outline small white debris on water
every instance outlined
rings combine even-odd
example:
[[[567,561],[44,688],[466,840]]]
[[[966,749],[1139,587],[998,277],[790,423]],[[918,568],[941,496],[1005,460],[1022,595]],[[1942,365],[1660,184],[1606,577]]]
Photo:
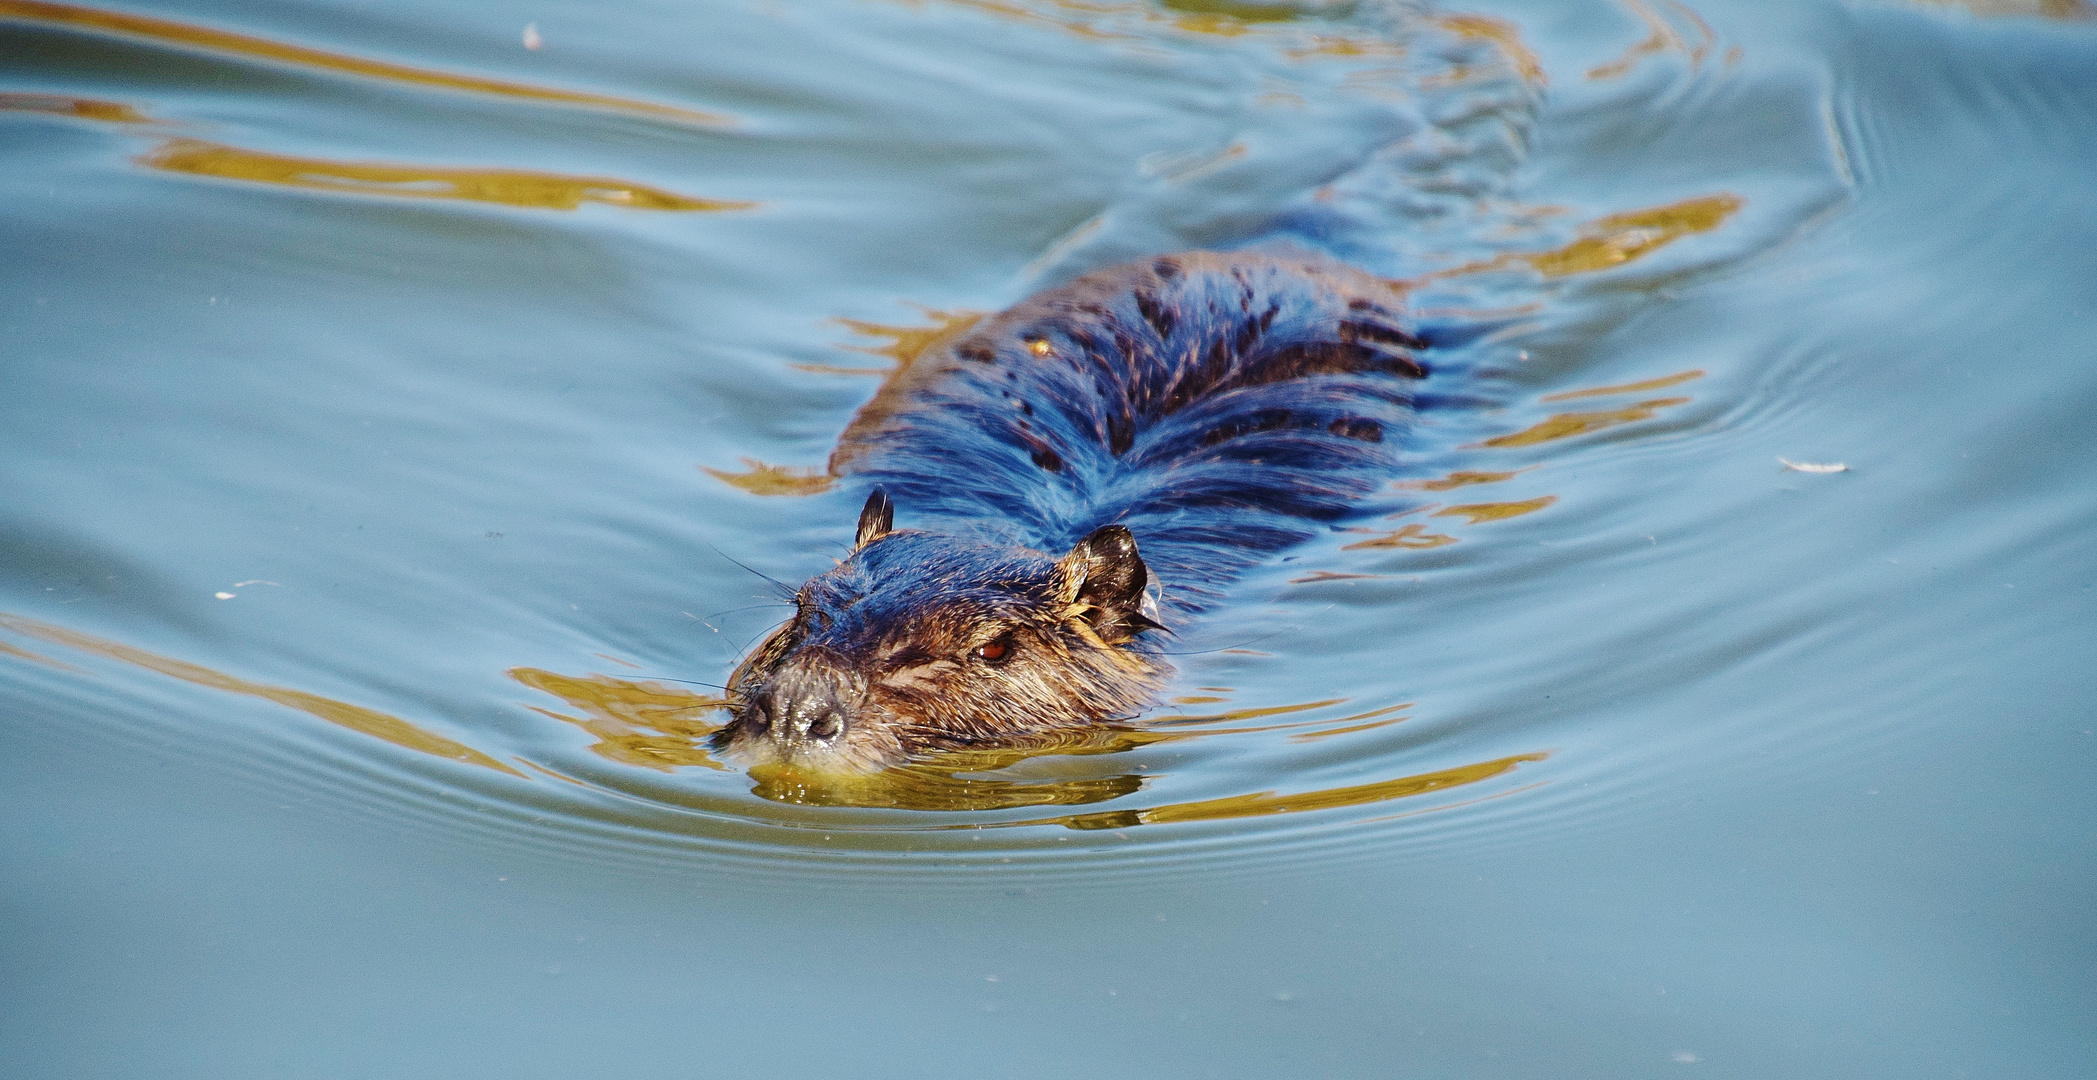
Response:
[[[1701,1059],[1693,1053],[1686,1051],[1676,1051],[1671,1056],[1671,1060],[1676,1063],[1681,1064],[1695,1064]]]
[[[214,593],[215,598],[222,600],[229,600],[236,597],[235,593],[224,591]]]
[[[535,22],[527,24],[522,33],[522,44],[528,50],[538,51],[543,47],[544,42]]]
[[[1826,463],[1796,462],[1780,457],[1776,459],[1788,470],[1816,474],[1829,474],[1849,471],[1849,467],[1844,463]]]

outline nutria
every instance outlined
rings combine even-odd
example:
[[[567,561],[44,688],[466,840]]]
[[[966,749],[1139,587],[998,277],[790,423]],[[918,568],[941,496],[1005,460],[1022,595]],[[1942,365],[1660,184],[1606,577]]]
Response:
[[[1397,466],[1392,435],[1407,426],[1424,342],[1399,321],[1394,285],[1336,263],[1246,254],[1187,253],[1092,273],[987,318],[898,371],[846,429],[829,464],[832,475],[870,488],[850,556],[799,590],[796,615],[741,663],[730,679],[732,721],[714,736],[712,746],[738,762],[846,772],[876,771],[924,753],[1132,717],[1152,705],[1171,669],[1158,644],[1169,628],[1204,610],[1243,568],[1354,510]],[[895,507],[926,528],[893,529]]]

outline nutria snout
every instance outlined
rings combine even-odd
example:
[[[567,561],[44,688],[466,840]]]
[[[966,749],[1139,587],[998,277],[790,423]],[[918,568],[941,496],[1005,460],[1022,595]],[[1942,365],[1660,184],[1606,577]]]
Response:
[[[849,722],[849,713],[857,694],[847,675],[830,656],[812,650],[810,655],[796,658],[795,663],[783,665],[762,688],[753,695],[746,709],[746,720],[754,735],[768,736],[784,746],[806,745],[813,748],[827,746],[843,734]]]

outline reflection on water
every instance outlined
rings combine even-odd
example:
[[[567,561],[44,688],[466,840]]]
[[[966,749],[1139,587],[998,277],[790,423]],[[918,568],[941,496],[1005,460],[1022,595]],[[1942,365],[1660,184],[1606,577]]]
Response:
[[[339,161],[281,155],[176,136],[137,158],[138,163],[162,171],[345,193],[484,202],[536,209],[574,210],[586,201],[635,209],[678,211],[723,211],[755,208],[755,202],[692,198],[642,184],[601,176],[573,176],[517,169],[456,168]],[[34,112],[126,125],[155,123],[140,110],[122,103],[37,93],[0,93],[0,109]]]
[[[1703,377],[1706,373],[1701,369],[1693,369],[1666,376],[1624,384],[1546,394],[1537,400],[1547,403],[1628,393],[1640,393],[1674,386]]]
[[[1050,0],[1034,4],[1023,0],[945,0],[951,4],[1018,21],[1054,27],[1089,39],[1138,41],[1166,31],[1233,38],[1280,24],[1297,23],[1319,13],[1320,4],[1262,4],[1234,2],[1230,0],[1162,0],[1158,5],[1102,0]],[[1345,43],[1364,52],[1389,48],[1389,42],[1345,36],[1316,35],[1337,44]]]
[[[1540,252],[1502,254],[1491,259],[1433,272],[1407,285],[1417,285],[1436,280],[1503,270],[1518,264],[1527,265],[1550,279],[1611,269],[1653,253],[1680,238],[1716,229],[1744,205],[1744,199],[1732,194],[1720,194],[1606,216],[1581,228],[1579,237],[1561,248]]]
[[[876,346],[846,346],[851,350],[889,358],[895,362],[892,367],[881,369],[817,369],[857,374],[872,372],[887,375],[909,368],[928,349],[959,337],[981,320],[988,313],[976,311],[943,311],[921,307],[920,312],[930,322],[920,326],[892,325],[840,317],[839,323],[864,336],[888,339],[888,344]]]
[[[0,94],[0,110],[34,112],[119,124],[140,124],[152,122],[150,118],[132,107],[121,103],[53,94],[6,92]]]
[[[1471,504],[1453,506],[1438,510],[1432,516],[1460,516],[1466,518],[1468,524],[1507,519],[1528,514],[1545,508],[1556,502],[1558,497],[1554,495],[1521,501]]]
[[[605,177],[580,177],[520,170],[428,167],[365,162],[344,162],[273,154],[189,139],[175,139],[140,157],[139,163],[164,171],[339,192],[420,198],[468,200],[531,208],[573,210],[586,201],[637,209],[683,211],[718,211],[748,209],[758,205],[750,202],[691,198],[652,187]]]
[[[1626,74],[1644,60],[1655,55],[1671,52],[1684,56],[1693,72],[1701,65],[1716,42],[1716,35],[1707,21],[1692,8],[1676,0],[1660,0],[1667,13],[1657,12],[1641,0],[1622,0],[1644,23],[1648,31],[1646,38],[1628,47],[1618,59],[1589,69],[1587,79],[1598,80],[1617,78]],[[1728,65],[1739,62],[1740,54],[1737,46],[1728,51]]]
[[[1308,12],[1315,12],[1317,5],[1299,5],[1288,3],[1266,4],[1242,2],[1238,0],[1160,0],[1162,6],[1169,10],[1193,14],[1220,16],[1246,23],[1291,21],[1302,17]]]
[[[2097,20],[2097,7],[2084,0],[1919,0],[1924,3],[1930,3],[1948,7],[1961,7],[1979,16],[2033,16],[2063,20]]]
[[[133,665],[203,687],[265,699],[403,748],[520,776],[517,770],[467,746],[422,729],[395,716],[307,692],[248,681],[207,668],[43,622],[0,613],[0,628]],[[44,659],[11,646],[5,652],[31,659]]]
[[[1549,278],[1612,268],[1651,253],[1680,238],[1718,228],[1744,204],[1741,197],[1727,194],[1688,200],[1675,204],[1607,216],[1583,228],[1581,238],[1561,250],[1520,257]]]
[[[1503,19],[1479,15],[1451,14],[1436,17],[1436,24],[1460,37],[1489,41],[1499,48],[1526,81],[1538,87],[1547,85],[1547,77],[1539,57],[1521,38],[1520,31],[1514,24]]]
[[[1313,792],[1286,794],[1266,791],[1225,798],[1167,805],[1148,809],[1104,812],[1000,824],[1002,828],[1052,823],[1079,830],[1121,829],[1133,826],[1264,817],[1310,811],[1370,805],[1468,785],[1512,772],[1520,763],[1545,760],[1545,753],[1512,756],[1461,767],[1362,785]]]
[[[611,761],[665,771],[684,766],[724,769],[703,747],[704,739],[722,726],[706,720],[725,704],[725,700],[663,686],[657,682],[623,680],[601,675],[574,677],[522,666],[508,672],[515,681],[561,698],[586,714],[579,717],[532,705],[534,712],[578,726],[599,739],[587,749]]]
[[[1053,781],[1018,781],[985,776],[1031,758],[1122,753],[1145,746],[1203,736],[1278,730],[1301,726],[1294,724],[1205,731],[1105,728],[1059,734],[1029,746],[957,752],[874,776],[809,777],[785,768],[759,768],[751,773],[759,782],[753,793],[775,801],[814,806],[883,807],[917,810],[1003,810],[1030,806],[1084,804],[1111,800],[1139,791],[1155,774],[1131,773]],[[1371,805],[1455,788],[1502,776],[1523,762],[1544,760],[1548,754],[1532,753],[1365,784],[1294,793],[1267,791],[1138,809],[950,826],[965,829],[1055,825],[1076,830],[1120,829],[1140,825],[1229,820]],[[1377,729],[1406,719],[1384,714],[1409,707],[1400,705],[1350,717],[1314,722],[1324,729],[1289,736],[1299,742]],[[1336,702],[1225,714],[1208,720],[1300,711]],[[1344,721],[1381,716],[1372,722],[1348,724]]]
[[[809,775],[782,766],[751,769],[754,795],[792,805],[942,811],[989,811],[1049,805],[1080,805],[1106,801],[1132,794],[1144,787],[1145,775],[1133,772],[1042,780],[1020,780],[991,775],[1033,758],[1082,757],[1123,753],[1179,736],[1118,727],[1104,727],[1049,735],[994,748],[957,750],[871,776]]]
[[[1501,472],[1459,470],[1439,479],[1428,481],[1395,481],[1392,487],[1401,490],[1445,491],[1471,485],[1501,482],[1527,471],[1527,469]]]
[[[705,466],[699,466],[707,474],[751,494],[763,496],[802,496],[819,494],[828,491],[834,482],[833,477],[812,467],[771,465],[744,456],[741,460],[746,467],[745,471],[736,473]]]
[[[1355,542],[1342,547],[1342,551],[1389,549],[1424,550],[1458,543],[1458,538],[1444,534],[1428,532],[1426,526],[1414,522],[1394,531],[1377,536],[1373,539]],[[1354,532],[1374,532],[1367,529],[1349,529]]]
[[[1516,433],[1488,439],[1477,445],[1489,447],[1510,447],[1527,446],[1569,438],[1653,418],[1660,409],[1681,405],[1691,401],[1689,397],[1672,397],[1649,400],[1616,410],[1557,414],[1546,420]]]

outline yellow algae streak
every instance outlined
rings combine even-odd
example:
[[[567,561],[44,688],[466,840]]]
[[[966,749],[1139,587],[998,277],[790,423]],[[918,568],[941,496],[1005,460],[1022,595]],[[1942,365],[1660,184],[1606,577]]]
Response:
[[[1528,470],[1524,469],[1504,472],[1458,471],[1438,480],[1426,481],[1403,481],[1394,483],[1392,487],[1401,490],[1445,491],[1468,485],[1502,482]]]
[[[1403,714],[1403,710],[1412,708],[1415,703],[1407,702],[1339,719],[1333,722],[1346,725],[1317,731],[1299,733],[1288,736],[1292,742],[1311,742],[1334,736],[1356,733],[1379,728],[1404,721],[1411,718],[1409,714]]]
[[[685,211],[720,211],[752,208],[755,203],[690,198],[647,186],[605,177],[584,177],[516,170],[431,167],[293,157],[188,139],[174,139],[138,158],[141,164],[165,171],[329,191],[417,198],[466,200],[532,208],[574,210],[586,201],[638,209]]]
[[[1638,259],[1682,237],[1717,228],[1744,204],[1743,198],[1727,193],[1687,200],[1673,204],[1611,215],[1585,225],[1578,239],[1553,251],[1503,254],[1493,258],[1427,274],[1417,279],[1391,283],[1402,288],[1416,287],[1425,282],[1505,269],[1515,263],[1525,263],[1550,278],[1607,269]]]
[[[1288,737],[1293,742],[1312,742],[1335,736],[1357,733],[1380,728],[1407,720],[1410,716],[1395,716],[1359,724],[1317,731],[1293,734]]]
[[[0,655],[8,655],[67,670],[79,670],[0,640]]]
[[[1449,15],[1435,20],[1441,28],[1461,37],[1490,41],[1498,47],[1525,80],[1536,86],[1546,86],[1547,80],[1538,57],[1522,40],[1519,31],[1512,23],[1498,18],[1475,15]]]
[[[1720,194],[1658,207],[1607,216],[1583,228],[1581,238],[1559,250],[1520,257],[1550,278],[1610,268],[1637,259],[1681,237],[1708,231],[1719,226],[1743,205],[1743,199],[1731,194]]]
[[[624,680],[602,675],[569,676],[522,666],[507,673],[518,682],[558,697],[586,714],[580,717],[536,707],[532,710],[581,728],[600,739],[588,749],[612,761],[666,771],[685,765],[724,770],[703,748],[703,741],[722,725],[706,721],[726,700],[667,687],[655,682]]]
[[[1245,23],[1279,22],[1300,19],[1304,13],[1296,7],[1285,4],[1262,4],[1239,2],[1235,0],[1159,0],[1164,8],[1184,13],[1196,15],[1219,16]]]
[[[1557,414],[1543,422],[1517,433],[1486,440],[1476,446],[1505,447],[1532,445],[1580,435],[1651,418],[1658,409],[1688,402],[1690,397],[1674,397],[1646,401],[1623,409],[1597,412]]]
[[[265,699],[410,750],[489,768],[521,777],[520,772],[470,747],[424,730],[389,714],[298,690],[255,683],[209,669],[75,631],[15,616],[0,615],[0,628],[130,664],[200,686]]]
[[[1695,28],[1698,41],[1692,46],[1670,21],[1638,0],[1623,0],[1648,27],[1648,37],[1628,47],[1616,60],[1597,66],[1587,72],[1587,78],[1595,80],[1615,78],[1626,74],[1646,57],[1669,51],[1680,52],[1689,58],[1692,69],[1699,67],[1717,41],[1709,24],[1692,9],[1676,0],[1665,0],[1668,7]]]
[[[1373,57],[1395,59],[1406,55],[1407,50],[1401,42],[1318,34],[1310,37],[1311,45],[1285,49],[1283,53],[1293,59],[1306,59],[1316,57],[1331,57],[1345,59]],[[1290,93],[1285,95],[1268,95],[1269,97],[1282,96],[1294,100],[1290,103],[1301,106],[1304,102],[1300,96]]]
[[[1424,550],[1457,543],[1457,538],[1448,535],[1427,533],[1425,525],[1411,524],[1395,531],[1372,539],[1343,546],[1340,550],[1398,549]]]
[[[151,118],[130,106],[115,102],[53,94],[26,92],[0,93],[0,110],[35,112],[112,123],[138,124],[151,122]]]
[[[895,372],[906,370],[926,351],[939,344],[957,337],[978,323],[987,313],[967,310],[947,311],[926,308],[922,311],[932,323],[922,326],[905,326],[882,324],[840,317],[837,322],[864,336],[890,339],[888,344],[877,346],[846,346],[854,351],[889,357],[896,361]]]
[[[1168,30],[1225,38],[1264,33],[1287,32],[1291,38],[1312,40],[1312,47],[1287,50],[1294,58],[1317,54],[1343,56],[1400,54],[1402,50],[1376,39],[1304,34],[1299,28],[1274,25],[1303,19],[1307,12],[1292,5],[1252,3],[1241,0],[1166,0],[1132,3],[1092,0],[946,0],[952,5],[1016,21],[1053,27],[1086,39],[1120,42],[1140,41],[1145,31]]]
[[[1321,700],[1298,704],[1228,711],[1215,714],[1163,718],[1153,722],[1158,726],[1237,721],[1298,713],[1345,703],[1347,698]]]
[[[2084,0],[1921,0],[1939,6],[1954,6],[1963,7],[1978,16],[2034,16],[2063,20],[2083,20],[2097,18],[2097,9]]]
[[[1454,506],[1440,510],[1430,516],[1461,516],[1467,518],[1467,524],[1473,525],[1486,521],[1503,520],[1532,513],[1554,504],[1558,496],[1545,496],[1525,501],[1472,504]]]
[[[1316,571],[1303,577],[1289,579],[1288,584],[1307,584],[1354,580],[1373,580],[1383,576],[1375,574],[1345,573],[1326,571]]]
[[[534,86],[515,82],[423,69],[305,47],[218,29],[140,15],[37,0],[0,0],[0,21],[20,21],[63,26],[145,39],[169,45],[202,49],[312,69],[419,86],[507,97],[542,103],[603,108],[707,125],[726,125],[731,119],[707,112],[618,97]]]
[[[1094,813],[1012,824],[1059,824],[1077,830],[1113,829],[1143,825],[1255,817],[1366,805],[1449,789],[1489,779],[1511,771],[1521,763],[1544,760],[1547,754],[1530,753],[1424,774],[1361,785],[1285,795],[1269,791],[1196,802],[1174,804],[1143,810]]]
[[[1538,399],[1543,402],[1554,402],[1627,393],[1637,393],[1667,388],[1703,377],[1707,373],[1701,369],[1693,369],[1667,376],[1624,384],[1550,394]]]
[[[1059,3],[1050,5],[1077,14],[1052,15],[1031,10],[1021,3],[998,0],[948,0],[954,5],[1023,22],[1049,25],[1081,37],[1099,39],[1127,37],[1127,35],[1102,30],[1091,24],[1099,18],[1125,10],[1118,5],[1099,4]]]
[[[787,365],[793,369],[817,374],[848,376],[888,377],[896,370],[891,367],[870,367],[793,362]]]
[[[755,202],[692,198],[650,186],[607,177],[577,176],[522,170],[434,167],[293,157],[185,138],[168,139],[138,159],[141,164],[163,171],[329,191],[406,197],[476,201],[539,209],[574,210],[585,202],[648,210],[713,212],[755,208]],[[39,93],[0,93],[0,110],[30,111],[119,124],[150,124],[153,118],[123,103]]]
[[[741,459],[750,470],[742,473],[734,473],[703,466],[699,468],[713,477],[752,494],[763,496],[802,496],[818,494],[829,490],[833,481],[831,477],[811,467],[774,466],[746,457]]]

